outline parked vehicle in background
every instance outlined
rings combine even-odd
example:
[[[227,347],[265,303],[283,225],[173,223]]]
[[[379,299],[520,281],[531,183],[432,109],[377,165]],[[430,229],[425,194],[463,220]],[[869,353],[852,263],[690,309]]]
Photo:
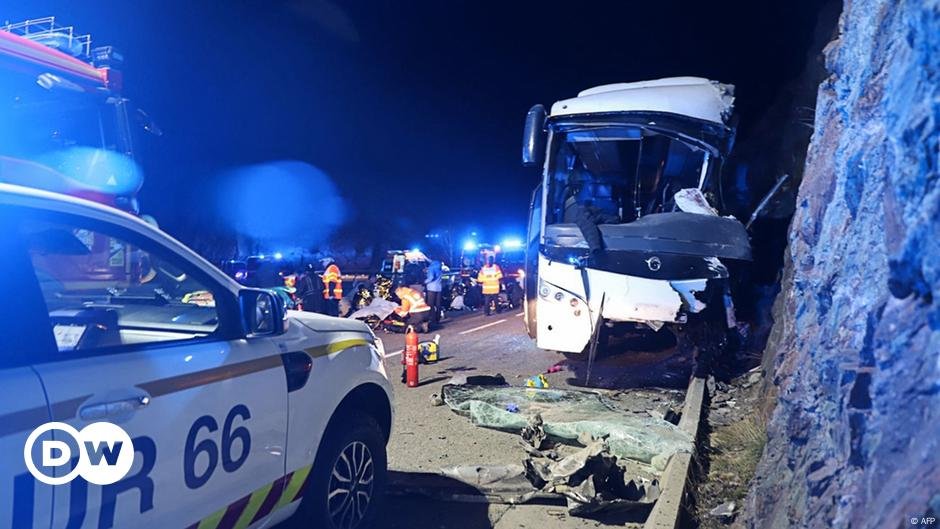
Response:
[[[104,203],[135,214],[139,212],[137,194],[143,182],[143,176],[135,160],[134,131],[141,127],[154,134],[160,134],[159,128],[124,96],[121,69],[123,56],[111,46],[92,47],[91,35],[78,35],[72,27],[58,24],[53,16],[0,26],[0,110],[4,117],[0,125],[0,181],[59,192]]]

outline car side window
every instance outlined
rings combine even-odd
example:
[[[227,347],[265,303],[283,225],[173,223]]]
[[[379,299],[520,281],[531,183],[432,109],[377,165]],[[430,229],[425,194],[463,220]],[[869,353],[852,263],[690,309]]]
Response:
[[[86,224],[82,218],[65,217],[60,219],[27,219],[22,224],[22,233],[49,315],[59,352],[93,352],[112,348],[208,338],[220,329],[220,315],[212,290],[195,276],[190,263],[149,240],[137,237],[132,241],[108,224],[90,222]]]

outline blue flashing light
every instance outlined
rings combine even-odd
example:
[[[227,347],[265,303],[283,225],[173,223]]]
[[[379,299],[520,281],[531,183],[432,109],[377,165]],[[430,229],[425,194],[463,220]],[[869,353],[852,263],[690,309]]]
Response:
[[[283,254],[280,252],[276,252],[274,255],[274,259],[276,260],[280,260],[283,258]]]
[[[266,258],[265,254],[259,254],[258,257],[259,260],[264,260]]]
[[[466,241],[463,246],[464,251],[472,251],[477,249],[478,248],[478,244],[474,241]]]
[[[513,249],[520,248],[524,245],[521,240],[517,238],[507,238],[502,243],[502,247],[508,249]]]

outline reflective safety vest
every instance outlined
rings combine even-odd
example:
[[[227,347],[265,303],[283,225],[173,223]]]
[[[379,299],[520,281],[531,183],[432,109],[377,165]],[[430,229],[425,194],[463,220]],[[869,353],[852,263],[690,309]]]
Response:
[[[497,264],[483,266],[479,272],[477,279],[482,285],[482,293],[485,295],[494,294],[498,294],[500,290],[500,281],[503,276],[501,269]]]
[[[322,279],[324,285],[323,298],[328,300],[331,299],[341,300],[343,296],[341,273],[339,267],[334,263],[328,266],[323,274]]]
[[[430,311],[431,307],[427,304],[422,294],[415,290],[407,287],[403,287],[402,292],[398,293],[401,300],[400,306],[395,309],[395,313],[401,317],[404,317],[411,313],[420,313]]]

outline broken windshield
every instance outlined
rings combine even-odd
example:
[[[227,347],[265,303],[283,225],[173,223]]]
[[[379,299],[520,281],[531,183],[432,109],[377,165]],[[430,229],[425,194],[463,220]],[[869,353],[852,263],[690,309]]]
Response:
[[[571,211],[578,207],[589,208],[600,223],[627,223],[648,214],[675,211],[674,194],[683,188],[700,188],[707,193],[709,165],[707,153],[703,150],[668,136],[639,127],[629,126],[590,126],[578,125],[556,129],[553,134],[548,173],[548,206],[546,214],[546,224],[574,222]]]

